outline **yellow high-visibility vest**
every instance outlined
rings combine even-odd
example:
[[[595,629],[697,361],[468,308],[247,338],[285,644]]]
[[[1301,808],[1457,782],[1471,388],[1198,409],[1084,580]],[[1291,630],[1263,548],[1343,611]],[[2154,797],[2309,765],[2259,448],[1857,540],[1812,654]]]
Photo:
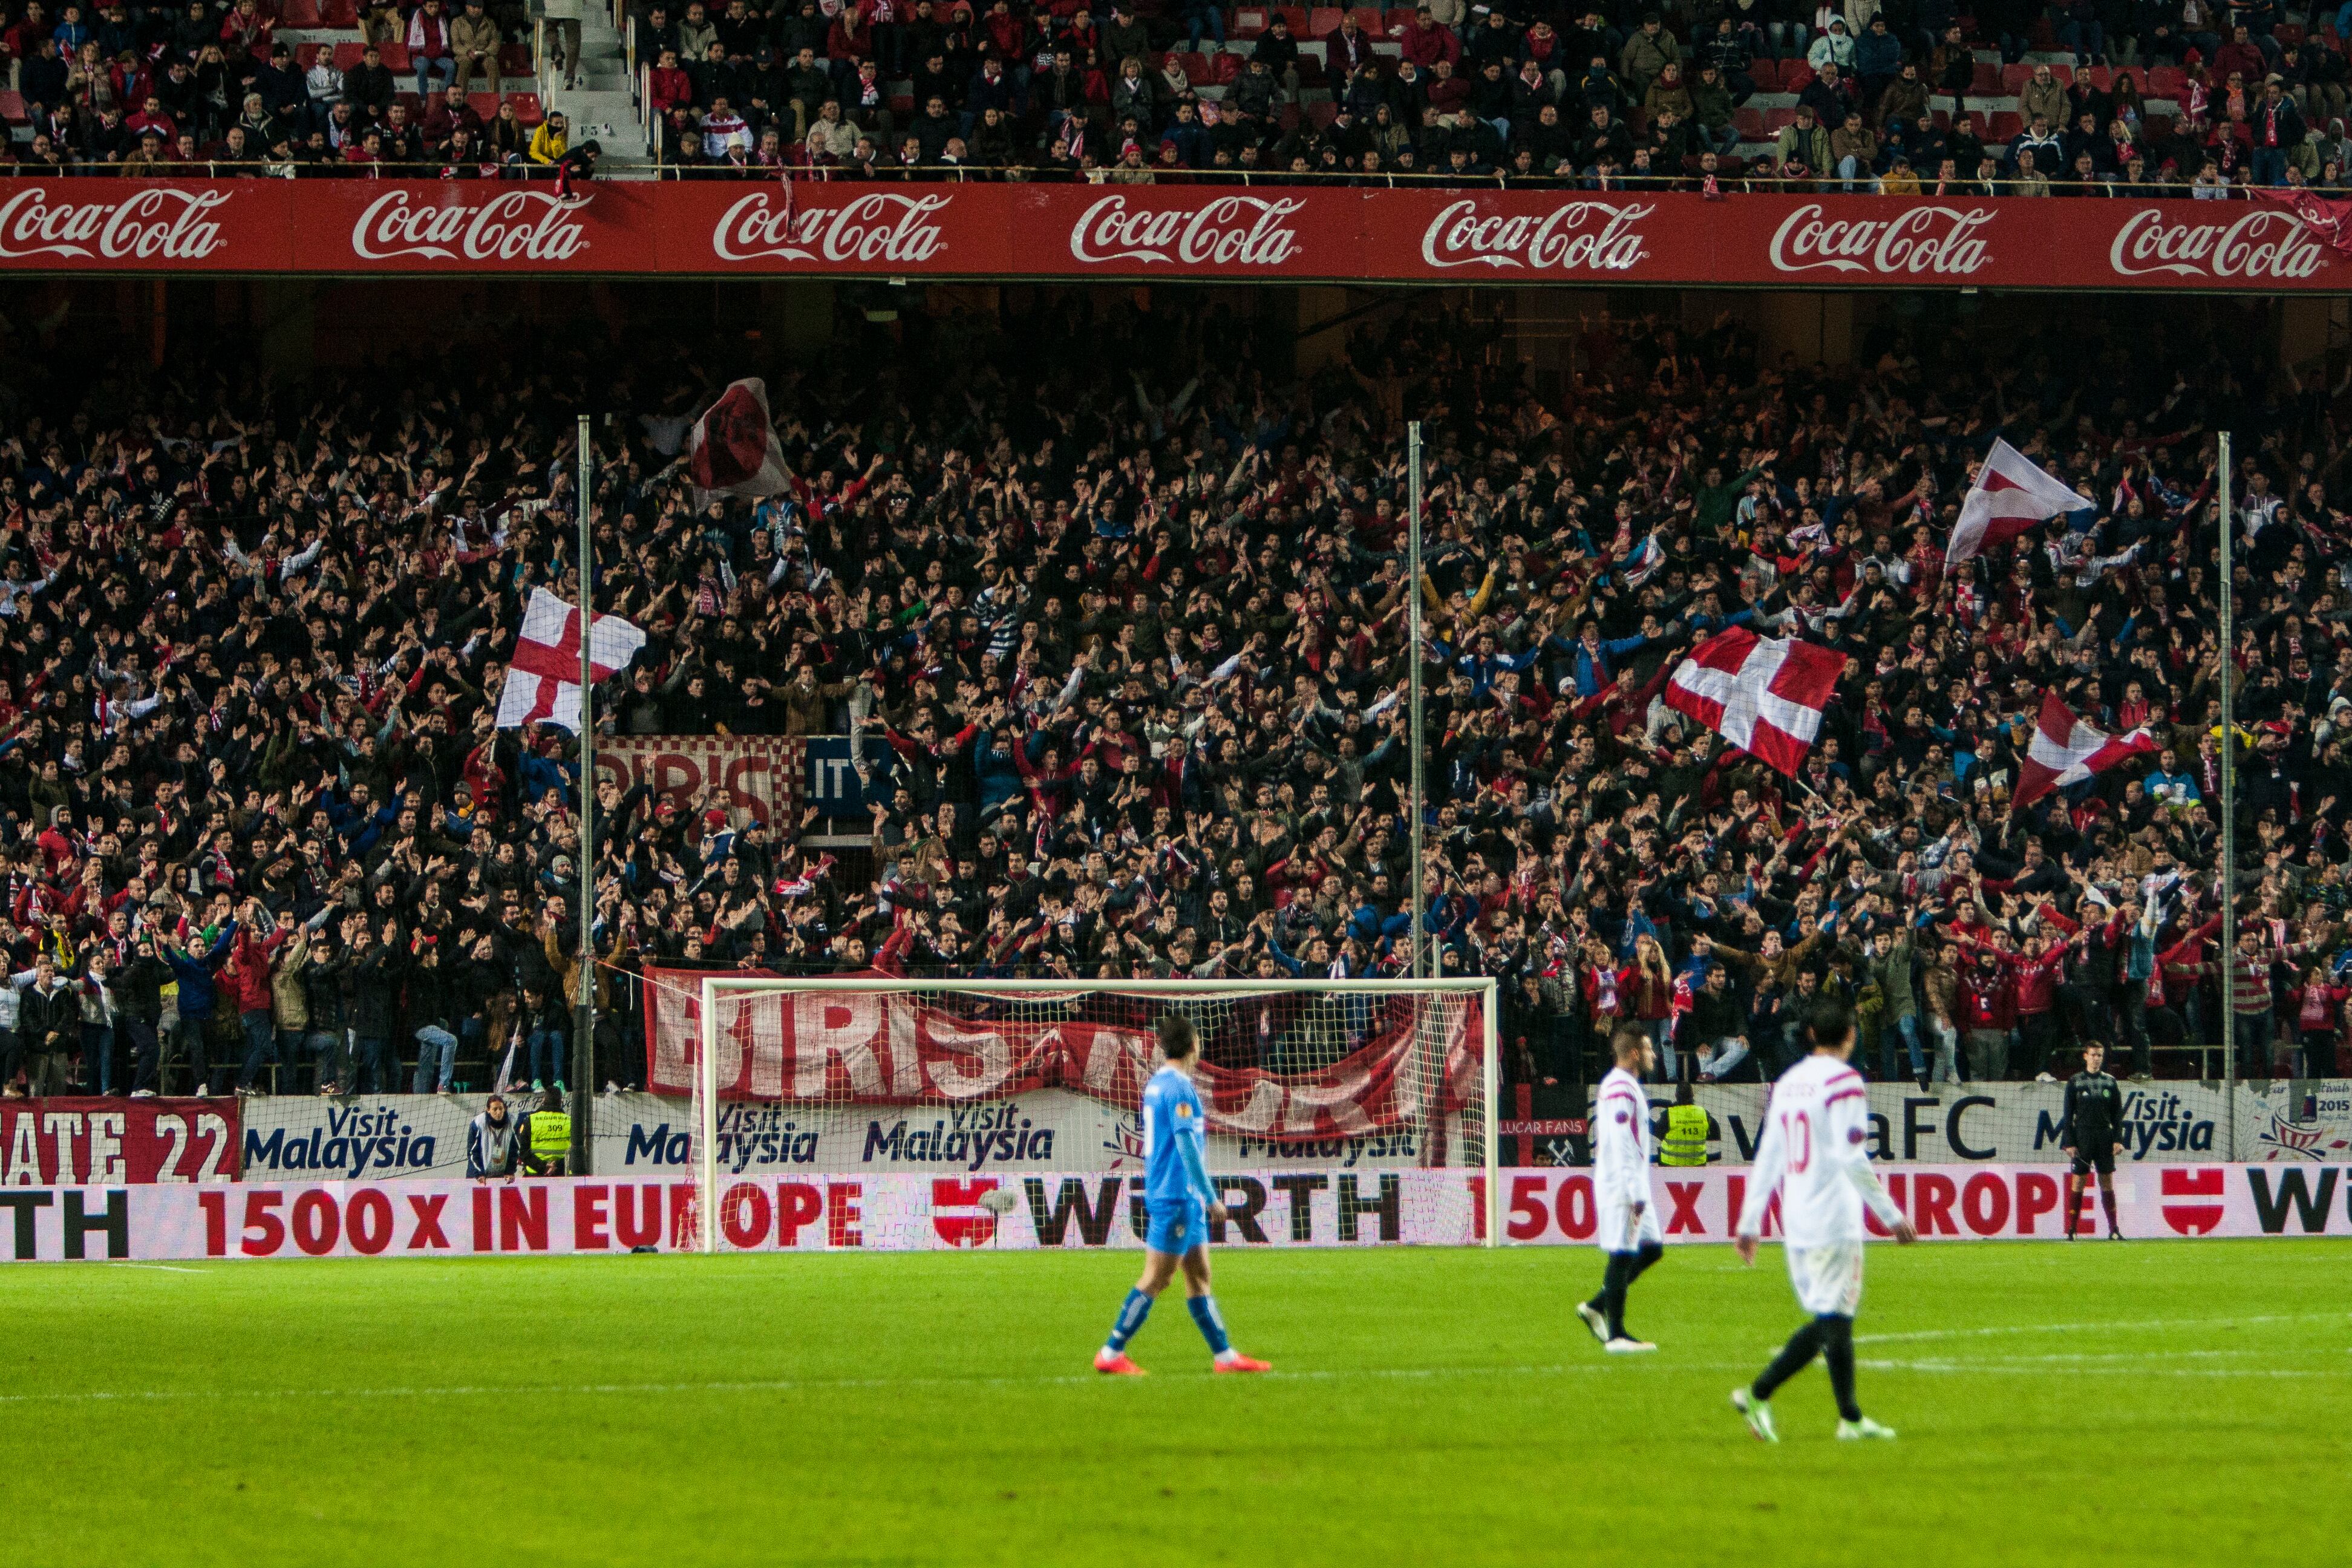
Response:
[[[1695,1104],[1676,1104],[1668,1108],[1666,1131],[1660,1145],[1659,1163],[1671,1166],[1702,1166],[1707,1163],[1707,1111]]]

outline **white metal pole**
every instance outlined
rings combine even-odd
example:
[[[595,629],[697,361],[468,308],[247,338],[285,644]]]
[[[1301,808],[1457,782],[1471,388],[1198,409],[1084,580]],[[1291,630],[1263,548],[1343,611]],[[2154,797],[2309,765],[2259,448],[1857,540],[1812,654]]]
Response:
[[[700,1095],[698,1138],[699,1147],[700,1247],[706,1254],[717,1251],[717,1181],[716,1131],[717,1127],[716,1015],[719,992],[717,980],[708,977],[701,982],[698,1075]]]
[[[2220,830],[2220,857],[2216,886],[2221,903],[2221,1015],[2227,1131],[2231,1144],[2230,1158],[2235,1159],[2235,1118],[2237,1079],[2235,1008],[2236,927],[2234,914],[2234,760],[2233,574],[2232,437],[2226,430],[2218,436],[2219,521],[2219,634],[2221,648]]]
[[[1416,980],[1425,976],[1426,893],[1423,864],[1424,774],[1422,562],[1422,482],[1421,423],[1415,420],[1408,425],[1408,619],[1407,623],[1409,697],[1407,727],[1410,750],[1409,816],[1410,894],[1410,975]]]
[[[1499,979],[1490,976],[1485,980],[1481,1005],[1483,1018],[1483,1085],[1485,1150],[1485,1237],[1487,1247],[1500,1247],[1500,1225],[1503,1209],[1501,1192],[1499,1061]]]
[[[579,980],[571,1070],[573,1091],[567,1105],[572,1134],[569,1169],[572,1174],[593,1174],[594,1084],[595,975],[593,876],[595,850],[593,816],[595,797],[593,646],[593,578],[591,420],[584,413],[577,419],[577,508],[581,678],[579,708],[581,826],[579,849],[578,938]]]

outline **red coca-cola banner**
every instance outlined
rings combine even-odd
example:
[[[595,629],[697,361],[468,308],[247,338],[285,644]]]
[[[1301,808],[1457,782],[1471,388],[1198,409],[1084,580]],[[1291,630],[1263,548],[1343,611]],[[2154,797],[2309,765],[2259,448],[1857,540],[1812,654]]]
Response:
[[[224,1182],[236,1180],[239,1166],[240,1103],[236,1099],[134,1100],[106,1098],[51,1098],[0,1102],[0,1188],[18,1186]]]
[[[2340,291],[2352,286],[2347,258],[2289,209],[2273,203],[1751,195],[1280,186],[801,183],[789,205],[781,184],[604,182],[570,199],[547,184],[255,180],[189,184],[62,179],[0,183],[0,271],[619,275],[1277,279],[1403,282],[1628,282],[1682,286],[1938,287]]]
[[[1163,1062],[1150,1022],[1165,1003],[1139,994],[1059,994],[1032,997],[964,995],[951,1008],[902,994],[804,992],[721,994],[715,1072],[720,1099],[872,1104],[959,1104],[1060,1088],[1128,1109],[1138,1105],[1145,1084]],[[1239,995],[1223,1004],[1221,1018],[1202,1024],[1204,1063],[1198,1075],[1213,1132],[1298,1140],[1353,1136],[1428,1123],[1475,1095],[1479,1037],[1475,1000],[1403,995],[1328,1002],[1312,1012],[1299,994]],[[648,970],[648,1087],[657,1092],[691,1093],[699,1041],[700,974],[691,971]]]

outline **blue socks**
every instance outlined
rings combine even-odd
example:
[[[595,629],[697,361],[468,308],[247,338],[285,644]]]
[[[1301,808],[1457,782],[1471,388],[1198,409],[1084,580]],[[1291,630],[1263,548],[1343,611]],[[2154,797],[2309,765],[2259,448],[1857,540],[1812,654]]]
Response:
[[[1222,1356],[1231,1349],[1230,1341],[1213,1296],[1188,1297],[1188,1306],[1194,1320],[1213,1354]]]
[[[1144,1324],[1153,1305],[1153,1298],[1141,1290],[1131,1288],[1123,1303],[1108,1342],[1108,1348],[1114,1352],[1122,1352],[1130,1339]]]

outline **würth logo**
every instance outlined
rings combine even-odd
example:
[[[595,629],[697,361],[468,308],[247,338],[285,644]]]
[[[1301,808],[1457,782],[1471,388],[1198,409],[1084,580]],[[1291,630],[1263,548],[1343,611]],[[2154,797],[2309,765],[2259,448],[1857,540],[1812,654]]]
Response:
[[[212,255],[226,244],[218,223],[210,216],[232,199],[228,193],[161,186],[142,188],[117,201],[50,202],[47,187],[35,184],[19,189],[0,205],[0,258],[49,257],[95,258],[197,260]]]
[[[2160,1171],[2161,1215],[2174,1233],[2185,1236],[2201,1236],[2214,1231],[2223,1219],[2226,1170],[2217,1167],[2164,1166]],[[2179,1202],[2176,1199],[2210,1199],[2207,1202]]]

